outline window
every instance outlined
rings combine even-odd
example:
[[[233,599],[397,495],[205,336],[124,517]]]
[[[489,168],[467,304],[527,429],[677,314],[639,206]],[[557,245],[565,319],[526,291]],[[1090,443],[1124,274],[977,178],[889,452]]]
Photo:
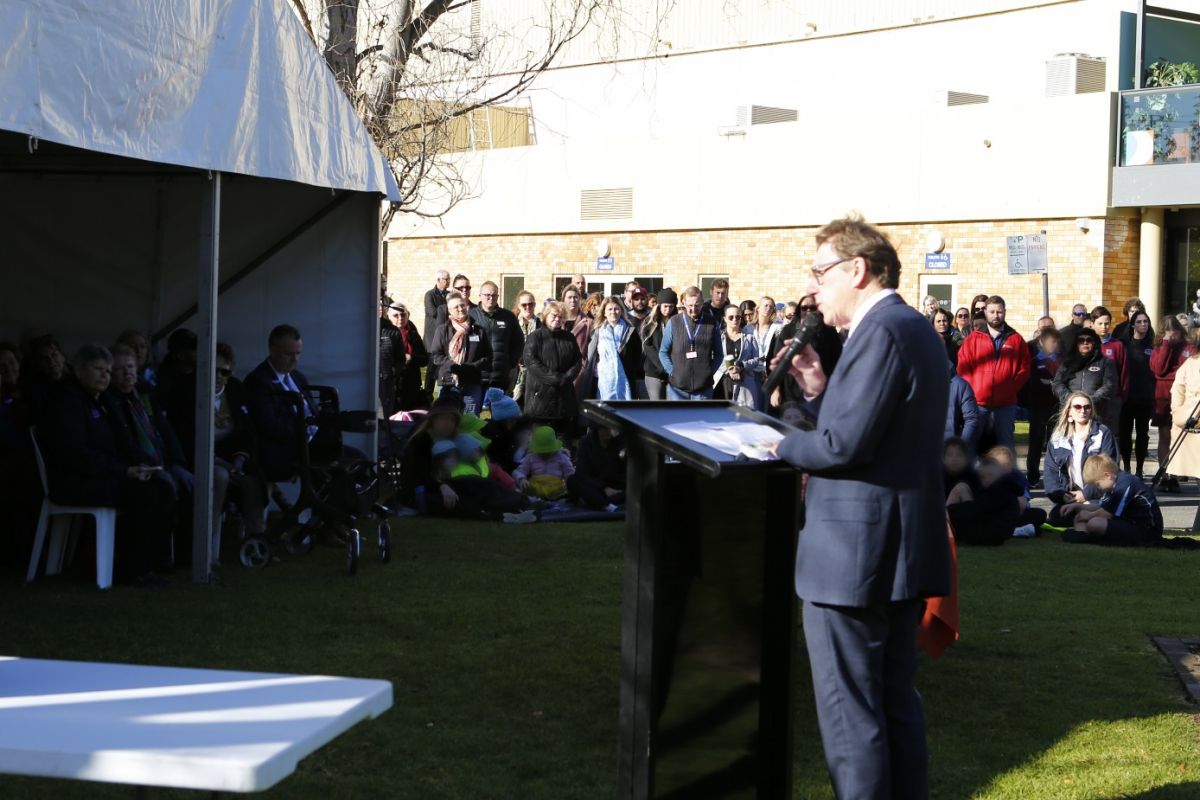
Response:
[[[703,299],[707,302],[711,295],[711,289],[712,285],[715,281],[720,279],[729,280],[729,275],[717,274],[712,275],[700,275],[699,280]],[[732,299],[732,288],[731,286],[730,298]]]
[[[501,307],[512,310],[516,306],[517,297],[524,289],[524,275],[514,275],[512,276],[502,276],[501,281]]]
[[[923,303],[925,297],[931,295],[937,298],[941,307],[953,313],[957,306],[956,301],[956,294],[958,279],[958,275],[930,274],[921,274],[920,279],[919,302]]]

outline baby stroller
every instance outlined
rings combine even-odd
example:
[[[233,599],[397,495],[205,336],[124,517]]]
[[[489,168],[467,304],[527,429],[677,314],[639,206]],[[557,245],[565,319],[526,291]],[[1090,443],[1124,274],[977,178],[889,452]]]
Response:
[[[375,411],[341,411],[337,390],[328,386],[309,386],[304,396],[293,392],[280,392],[292,407],[296,424],[296,439],[302,443],[297,454],[297,473],[300,487],[298,500],[290,504],[277,493],[274,497],[284,512],[260,535],[248,535],[242,542],[239,558],[245,567],[262,568],[275,560],[277,550],[281,548],[289,555],[302,556],[311,552],[321,531],[334,531],[345,540],[347,574],[356,575],[363,547],[363,537],[357,526],[362,520],[376,521],[376,544],[379,561],[389,563],[391,553],[391,531],[387,521],[388,509],[379,503],[379,466],[360,453],[347,453],[343,446],[342,433],[376,433],[377,421]],[[305,398],[314,417],[307,417],[303,412]],[[317,427],[310,441],[308,434],[311,426]]]

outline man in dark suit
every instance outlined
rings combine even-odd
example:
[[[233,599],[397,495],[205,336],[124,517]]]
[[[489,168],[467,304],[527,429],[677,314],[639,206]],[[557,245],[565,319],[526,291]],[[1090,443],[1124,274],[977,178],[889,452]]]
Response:
[[[856,218],[833,221],[817,233],[818,248],[809,288],[828,323],[850,330],[835,372],[827,382],[815,349],[811,346],[793,359],[791,371],[815,416],[815,429],[791,433],[777,448],[778,456],[808,473],[805,522],[797,553],[796,588],[804,602],[803,621],[826,760],[838,798],[924,798],[927,794],[927,759],[922,702],[915,688],[916,635],[926,598],[950,592],[950,561],[943,502],[941,448],[929,444],[941,441],[947,411],[949,376],[944,346],[925,318],[896,295],[900,266],[896,251],[880,232]]]
[[[437,323],[439,309],[444,309],[446,302],[446,296],[449,290],[450,280],[450,275],[447,270],[441,269],[435,274],[435,286],[424,294],[424,326],[423,341],[428,345],[432,340],[432,335]],[[436,377],[433,370],[428,370],[425,379],[425,390],[432,393],[436,382]]]
[[[308,381],[296,367],[302,352],[301,333],[293,326],[284,324],[274,327],[269,336],[269,356],[246,376],[243,387],[257,438],[259,465],[267,481],[286,481],[294,477],[303,442],[299,440],[295,407],[285,393],[302,392],[308,388]],[[312,415],[306,400],[304,414]]]

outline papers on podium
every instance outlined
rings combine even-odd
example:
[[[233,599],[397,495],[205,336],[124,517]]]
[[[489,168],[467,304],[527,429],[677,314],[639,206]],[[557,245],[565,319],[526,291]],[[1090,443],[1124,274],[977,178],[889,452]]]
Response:
[[[783,439],[785,434],[767,425],[749,422],[716,423],[700,421],[666,424],[665,429],[675,434],[707,446],[730,456],[742,456],[759,461],[777,460],[777,458],[767,447]]]

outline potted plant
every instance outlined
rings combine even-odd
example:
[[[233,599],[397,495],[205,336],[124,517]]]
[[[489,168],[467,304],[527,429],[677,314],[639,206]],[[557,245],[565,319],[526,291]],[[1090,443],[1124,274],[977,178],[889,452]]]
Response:
[[[1185,98],[1181,92],[1136,95],[1127,100],[1124,110],[1124,165],[1154,164],[1195,154],[1193,143],[1200,143],[1192,130],[1181,132],[1182,136],[1175,135],[1169,128],[1180,116],[1179,104]],[[1146,68],[1143,84],[1147,88],[1162,88],[1183,86],[1200,83],[1200,67],[1191,62],[1172,62],[1161,57]]]

